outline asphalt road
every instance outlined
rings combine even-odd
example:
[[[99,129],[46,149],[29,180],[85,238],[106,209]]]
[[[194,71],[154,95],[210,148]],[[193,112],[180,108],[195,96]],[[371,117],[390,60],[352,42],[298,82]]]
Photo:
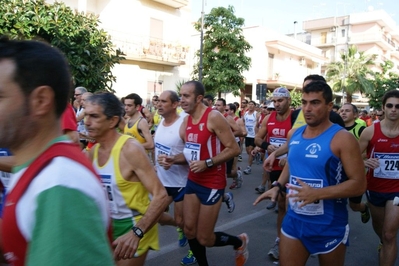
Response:
[[[252,168],[252,174],[248,175],[244,175],[244,183],[242,188],[235,190],[225,189],[233,192],[236,205],[234,213],[228,213],[225,203],[222,205],[215,231],[223,231],[227,233],[237,235],[245,231],[249,236],[249,258],[246,264],[248,266],[269,265],[277,265],[274,261],[269,258],[267,254],[270,248],[273,246],[276,235],[276,220],[277,214],[272,210],[267,210],[266,207],[269,201],[262,202],[256,206],[251,205],[258,195],[254,189],[260,184],[261,176],[261,165],[254,164]],[[345,265],[350,266],[374,266],[378,265],[378,257],[377,248],[379,241],[372,228],[371,219],[367,224],[363,224],[360,219],[360,214],[349,211],[350,234],[349,239],[350,246],[347,248]],[[177,233],[175,228],[168,226],[160,227],[160,243],[161,249],[158,251],[150,251],[147,260],[146,265],[153,266],[175,266],[180,265],[180,260],[187,254],[188,246],[182,248],[178,246]],[[231,246],[227,247],[215,247],[207,249],[208,260],[210,265],[215,266],[235,266],[234,252]],[[310,257],[306,265],[312,266],[318,265],[318,261],[317,257]],[[243,153],[243,162],[238,164],[244,169],[247,164],[245,162],[248,157]],[[228,187],[232,181],[229,178]],[[398,259],[395,265],[399,265]]]

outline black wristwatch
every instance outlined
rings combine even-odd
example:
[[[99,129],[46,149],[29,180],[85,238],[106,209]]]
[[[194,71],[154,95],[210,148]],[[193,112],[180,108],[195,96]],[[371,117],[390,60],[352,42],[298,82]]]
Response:
[[[141,239],[144,237],[144,232],[138,227],[133,226],[132,229],[132,230],[135,235]]]
[[[209,169],[210,168],[214,166],[213,160],[210,158],[209,158],[205,160],[206,165]]]
[[[284,190],[283,191],[283,187],[278,181],[274,181],[271,186],[274,187],[278,187],[279,189],[279,193],[282,194]]]

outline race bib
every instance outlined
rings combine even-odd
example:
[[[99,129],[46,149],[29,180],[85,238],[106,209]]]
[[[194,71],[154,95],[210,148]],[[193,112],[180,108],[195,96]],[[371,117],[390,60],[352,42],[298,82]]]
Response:
[[[380,178],[391,179],[399,179],[399,153],[381,153],[375,152],[373,156],[379,160],[379,167],[375,169],[374,170],[374,177]]]
[[[118,213],[118,210],[114,195],[112,188],[111,179],[111,175],[107,175],[101,174],[103,175],[100,175],[103,186],[103,188],[106,194],[108,200],[111,213]]]
[[[167,155],[167,156],[171,155],[171,147],[166,146],[159,143],[155,143],[155,147],[157,152],[156,153],[157,158],[160,155]]]
[[[323,200],[319,200],[313,203],[306,205],[302,207],[298,207],[302,204],[302,201],[300,201],[294,202],[294,198],[289,198],[289,203],[291,208],[295,213],[309,216],[322,215],[324,214],[324,204]],[[299,182],[298,184],[297,179],[299,179],[304,182],[309,186],[313,188],[322,188],[323,186],[323,180],[317,179],[301,178],[293,176],[291,176],[290,179],[290,184],[293,186],[300,187]],[[288,189],[287,194],[294,194],[298,193],[297,191],[292,189]]]
[[[187,161],[187,162],[200,160],[200,156],[201,144],[196,143],[186,142],[183,153]]]
[[[287,140],[286,138],[270,137],[270,143],[271,145],[279,147],[283,145]],[[281,159],[287,157],[287,154],[283,154],[285,155],[282,155],[278,157],[277,158],[277,159]]]

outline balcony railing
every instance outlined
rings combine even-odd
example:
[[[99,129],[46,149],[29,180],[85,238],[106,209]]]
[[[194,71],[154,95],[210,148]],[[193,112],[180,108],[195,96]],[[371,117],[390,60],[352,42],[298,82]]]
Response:
[[[107,30],[116,49],[120,49],[127,59],[154,63],[175,66],[184,65],[189,48],[187,45],[183,45],[176,41],[170,41],[162,39],[153,38],[146,36],[134,35],[127,33],[111,30]]]
[[[380,42],[384,43],[387,47],[389,49],[394,49],[395,47],[395,43],[389,38],[385,35],[381,33],[361,33],[351,34],[349,39],[351,43],[359,43]]]

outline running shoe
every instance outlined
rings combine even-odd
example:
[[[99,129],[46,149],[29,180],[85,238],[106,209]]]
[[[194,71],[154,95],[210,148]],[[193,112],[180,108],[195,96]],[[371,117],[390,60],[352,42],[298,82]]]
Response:
[[[242,155],[240,155],[242,154],[238,155],[238,161],[241,162],[242,162]]]
[[[367,223],[370,219],[370,213],[369,208],[367,202],[365,204],[365,211],[363,212],[361,212],[361,219],[362,223]]]
[[[182,229],[178,227],[177,230],[178,234],[178,238],[179,246],[182,247],[186,246],[188,244],[188,240],[185,235]]]
[[[269,257],[274,258],[272,259],[278,260],[279,258],[279,242],[275,242],[274,246],[270,249],[268,253]]]
[[[232,183],[229,188],[230,189],[237,189],[238,187],[237,181],[235,180],[234,179]]]
[[[251,173],[251,166],[247,166],[247,168],[242,172],[247,175]]]
[[[189,250],[187,255],[181,260],[181,265],[191,265],[197,263],[197,261],[193,254],[191,250]]]
[[[260,185],[261,186],[256,187],[255,190],[260,194],[264,193],[265,191],[265,187]]]
[[[247,234],[245,233],[243,233],[238,236],[242,241],[243,242],[242,246],[237,249],[236,248],[235,254],[236,266],[241,266],[245,265],[246,261],[248,260],[249,254],[248,248],[249,238]]]
[[[243,183],[243,181],[242,172],[239,170],[237,170],[237,188],[241,188]]]
[[[229,214],[230,213],[232,213],[234,211],[235,207],[235,203],[233,199],[233,194],[231,192],[227,192],[226,194],[225,192],[225,202],[227,206]]]
[[[266,208],[269,210],[274,209],[276,206],[276,202],[270,202],[268,206]]]

